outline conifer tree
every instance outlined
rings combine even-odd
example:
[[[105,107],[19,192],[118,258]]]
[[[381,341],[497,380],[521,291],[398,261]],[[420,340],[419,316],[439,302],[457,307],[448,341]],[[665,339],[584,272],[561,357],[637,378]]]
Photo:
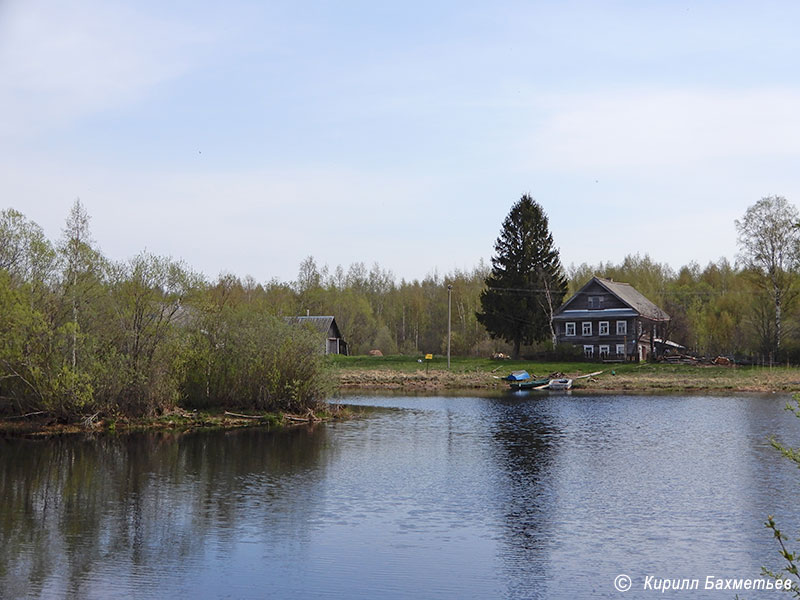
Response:
[[[552,322],[553,311],[559,307],[567,290],[567,283],[557,250],[548,227],[548,219],[540,205],[526,193],[513,207],[504,221],[500,235],[496,241],[491,273],[486,279],[486,288],[482,293],[480,299],[482,311],[476,316],[493,338],[501,338],[513,344],[513,356],[518,359],[521,345],[554,337]]]

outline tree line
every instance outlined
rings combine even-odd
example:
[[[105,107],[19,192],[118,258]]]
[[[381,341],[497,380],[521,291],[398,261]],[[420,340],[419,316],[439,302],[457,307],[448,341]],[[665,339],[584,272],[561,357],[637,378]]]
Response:
[[[326,396],[329,378],[313,332],[287,325],[283,317],[310,314],[335,316],[353,355],[379,349],[384,354],[442,353],[446,350],[448,286],[452,286],[452,354],[489,356],[496,352],[511,353],[519,343],[522,356],[554,351],[544,318],[517,340],[494,332],[481,296],[497,284],[495,269],[502,263],[499,245],[491,268],[482,262],[471,270],[429,274],[421,279],[399,279],[378,264],[328,267],[309,257],[300,264],[296,280],[259,282],[225,273],[210,281],[181,261],[144,252],[120,263],[105,258],[91,239],[90,218],[79,201],[74,202],[59,240],[49,241],[38,225],[11,208],[0,212],[0,410],[17,413],[45,411],[61,418],[108,413],[151,414],[175,406],[245,405],[261,409],[303,410]],[[527,285],[544,311],[543,290],[555,307],[594,275],[630,283],[672,316],[669,337],[701,356],[729,355],[779,363],[800,361],[798,294],[800,287],[798,211],[782,197],[767,197],[754,204],[736,224],[740,251],[733,263],[725,258],[702,266],[693,262],[676,270],[641,254],[628,255],[622,262],[573,265],[563,270],[547,227],[538,232],[550,241],[538,247],[548,266],[534,280],[517,282],[516,299],[525,298]]]
[[[453,320],[452,351],[455,355],[488,356],[497,352],[512,354],[519,345],[522,356],[565,356],[569,353],[553,349],[549,315],[594,275],[630,284],[672,316],[667,335],[696,355],[711,357],[722,355],[764,363],[800,363],[800,307],[797,300],[800,289],[800,213],[784,198],[775,195],[758,200],[735,224],[740,252],[731,260],[724,257],[703,266],[695,262],[675,269],[644,254],[630,254],[620,262],[585,263],[562,268],[543,209],[525,194],[508,215],[497,241],[491,267],[482,263],[472,270],[430,275],[421,280],[399,280],[375,263],[369,270],[362,262],[332,270],[309,257],[300,266],[296,283],[269,282],[262,291],[276,310],[285,314],[334,314],[354,353],[361,354],[375,348],[386,354],[442,353],[446,350],[448,285],[452,285]],[[485,299],[491,290],[498,292],[496,306]],[[499,322],[507,323],[509,334],[504,336]]]

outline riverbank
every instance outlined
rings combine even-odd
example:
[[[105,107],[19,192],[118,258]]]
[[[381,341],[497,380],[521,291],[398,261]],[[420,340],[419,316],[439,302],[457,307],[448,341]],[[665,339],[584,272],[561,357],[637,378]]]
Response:
[[[25,418],[0,419],[0,436],[37,438],[76,434],[98,433],[117,434],[145,431],[159,431],[181,433],[193,431],[233,429],[252,427],[283,428],[314,424],[349,417],[348,409],[337,405],[330,405],[318,411],[310,411],[303,415],[280,413],[246,414],[241,412],[223,411],[212,412],[204,411],[189,411],[179,408],[159,416],[147,418],[107,418],[87,420],[74,423],[56,423],[46,416],[35,415]]]
[[[420,393],[453,390],[505,390],[509,383],[502,378],[512,371],[525,370],[537,379],[559,374],[572,378],[602,370],[601,374],[593,377],[574,380],[573,390],[602,393],[696,392],[789,393],[800,391],[800,367],[704,366],[666,364],[541,363],[526,361],[498,361],[470,358],[452,358],[450,370],[444,357],[422,362],[412,357],[351,357],[337,356],[330,359],[333,376],[342,392],[394,391]],[[322,410],[301,415],[277,413],[250,415],[229,411],[207,412],[189,411],[179,408],[158,417],[134,419],[126,418],[103,418],[68,424],[53,423],[47,415],[35,415],[25,418],[0,419],[0,436],[45,437],[78,433],[121,433],[139,431],[161,431],[182,432],[217,429],[234,429],[248,427],[287,427],[348,418],[346,409],[330,406]]]
[[[488,390],[508,388],[508,383],[501,378],[515,370],[525,370],[534,377],[539,378],[559,374],[573,378],[602,370],[599,376],[574,380],[574,389],[581,390],[614,393],[624,392],[643,393],[654,391],[692,392],[707,391],[746,392],[792,392],[800,390],[800,367],[752,367],[672,364],[598,363],[538,363],[527,361],[498,361],[470,358],[452,358],[449,371],[445,358],[437,357],[430,361],[419,363],[418,359],[406,357],[337,357],[332,361],[336,367],[339,385],[342,390],[408,390],[413,392],[464,389]]]

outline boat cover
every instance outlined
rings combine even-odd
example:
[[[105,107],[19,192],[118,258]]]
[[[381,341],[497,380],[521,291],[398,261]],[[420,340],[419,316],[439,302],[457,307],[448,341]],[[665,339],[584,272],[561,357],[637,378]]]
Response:
[[[530,378],[531,377],[524,369],[519,371],[515,371],[506,377],[507,380],[512,381],[522,381]]]

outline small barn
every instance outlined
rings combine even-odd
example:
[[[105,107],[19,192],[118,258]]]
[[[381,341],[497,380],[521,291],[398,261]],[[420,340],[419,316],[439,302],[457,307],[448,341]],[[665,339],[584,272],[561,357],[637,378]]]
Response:
[[[348,355],[347,344],[343,337],[333,316],[298,316],[296,317],[289,317],[286,319],[290,324],[309,325],[319,332],[321,337],[325,354],[335,354]]]

